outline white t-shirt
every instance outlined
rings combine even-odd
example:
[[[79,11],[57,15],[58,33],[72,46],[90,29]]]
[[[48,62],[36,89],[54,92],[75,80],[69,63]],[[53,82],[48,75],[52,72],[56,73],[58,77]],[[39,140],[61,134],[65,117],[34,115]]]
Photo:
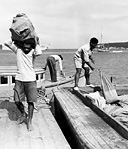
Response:
[[[32,49],[28,54],[26,54],[19,48],[18,48],[14,45],[13,44],[14,49],[11,49],[15,52],[17,60],[17,72],[15,80],[16,78],[16,80],[28,82],[29,81],[35,81],[36,79],[36,77],[34,69],[34,57],[38,55],[41,55],[42,53],[41,48],[38,47],[38,46],[34,49],[36,50]]]
[[[58,62],[61,72],[63,70],[62,65],[62,61],[60,57],[61,56],[55,55],[51,55],[49,56],[54,57],[56,62]]]
[[[87,62],[89,62],[89,57],[92,53],[90,49],[90,44],[88,43],[82,46],[76,51],[75,56],[76,58],[81,59],[82,62],[82,60],[81,55],[83,51],[84,54],[84,60]],[[89,67],[85,62],[85,66],[83,67]]]

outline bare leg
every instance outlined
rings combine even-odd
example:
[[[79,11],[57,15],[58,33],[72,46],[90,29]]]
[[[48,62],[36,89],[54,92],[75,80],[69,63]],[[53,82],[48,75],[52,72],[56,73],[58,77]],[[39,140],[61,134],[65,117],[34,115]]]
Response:
[[[86,81],[86,85],[90,85],[90,76],[89,71],[91,70],[87,67],[84,68],[85,72],[84,74]]]
[[[81,68],[76,68],[75,81],[75,87],[78,87],[79,78],[81,73],[82,68],[81,70]]]
[[[21,117],[18,119],[18,123],[21,124],[26,120],[27,116],[27,115],[24,109],[24,104],[23,106],[22,102],[15,102],[15,103],[17,107],[21,113]]]
[[[27,125],[28,131],[32,131],[33,130],[32,123],[33,114],[34,108],[34,103],[32,102],[28,102],[28,121]]]

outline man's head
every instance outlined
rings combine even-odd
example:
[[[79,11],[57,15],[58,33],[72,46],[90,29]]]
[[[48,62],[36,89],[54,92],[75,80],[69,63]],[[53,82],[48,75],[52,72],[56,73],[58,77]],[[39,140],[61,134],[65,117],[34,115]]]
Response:
[[[62,61],[63,59],[62,55],[58,55],[61,59]]]
[[[33,49],[35,49],[36,45],[36,43],[34,39],[35,38],[29,38],[31,39],[27,39],[23,41],[23,49],[22,49],[25,54],[27,54]]]
[[[35,49],[36,45],[36,43],[34,39],[32,38],[28,39],[27,39],[23,41],[14,41],[14,44],[19,48],[21,48],[24,53],[27,54],[33,49]]]
[[[98,39],[94,37],[93,36],[90,40],[90,42],[91,50],[95,48],[96,47],[98,43]]]

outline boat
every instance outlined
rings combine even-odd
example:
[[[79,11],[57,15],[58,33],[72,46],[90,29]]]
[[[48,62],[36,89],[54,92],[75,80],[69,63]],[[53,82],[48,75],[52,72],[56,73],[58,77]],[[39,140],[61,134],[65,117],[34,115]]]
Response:
[[[72,89],[70,87],[66,87],[64,88],[56,88],[54,91],[54,95],[56,107],[55,112],[56,110],[56,115],[60,114],[61,112],[61,117],[63,114],[63,121],[66,121],[68,126],[70,129],[70,135],[74,136],[75,137],[75,141],[77,145],[77,148],[83,149],[86,148],[92,149],[115,148],[122,148],[127,149],[128,147],[128,140],[127,140],[125,135],[126,133],[124,127],[121,125],[117,123],[116,124],[117,129],[120,129],[120,131],[125,132],[124,134],[125,138],[121,136],[117,131],[107,123],[107,122],[103,120],[106,119],[111,123],[115,120],[107,116],[103,111],[98,109],[96,106],[92,106],[91,98],[90,100],[84,97],[80,92],[76,91],[74,92],[76,93],[72,93]],[[96,114],[100,112],[100,116]]]
[[[94,98],[92,98],[87,94],[96,92],[96,90],[101,90],[100,86],[96,86],[95,88],[89,87],[83,87],[83,85],[80,86],[80,91],[74,91],[71,83],[69,86],[62,87],[56,88],[53,90],[55,103],[55,107],[56,115],[61,113],[61,117],[63,114],[63,121],[66,121],[69,128],[70,128],[71,134],[73,134],[74,137],[75,135],[75,140],[77,143],[77,147],[80,148],[98,149],[109,148],[122,148],[127,149],[128,147],[128,128],[123,125],[113,117],[107,113],[102,109],[95,104],[94,102]],[[81,80],[82,84],[84,82],[82,76]]]
[[[17,67],[15,66],[0,66],[0,90],[12,90],[14,86],[15,81],[15,77],[17,69]],[[43,73],[45,73],[43,69],[39,68],[36,68],[35,70],[37,82],[37,87],[40,87],[42,83],[45,79],[45,74]]]
[[[12,90],[14,86],[15,82],[15,77],[17,69],[17,67],[15,66],[0,66],[0,90]],[[58,81],[56,82],[52,82],[49,80],[45,78],[45,73],[44,69],[40,68],[35,68],[36,77],[37,83],[37,88],[39,88],[44,84],[45,87],[47,88],[52,87],[66,83],[67,83],[73,80],[74,78],[74,76],[66,76],[65,78],[59,77]]]
[[[104,44],[98,44],[97,49],[98,52],[109,52],[109,50],[110,52],[109,47],[105,47]]]
[[[101,52],[108,52],[110,51],[105,49],[107,48],[103,49],[99,49],[96,51]]]
[[[124,51],[120,50],[113,50],[112,53],[122,53]]]
[[[101,28],[101,41],[97,46],[97,52],[109,52],[110,51],[109,48],[109,43],[104,43],[106,44],[102,43],[103,34],[102,36],[102,26]]]

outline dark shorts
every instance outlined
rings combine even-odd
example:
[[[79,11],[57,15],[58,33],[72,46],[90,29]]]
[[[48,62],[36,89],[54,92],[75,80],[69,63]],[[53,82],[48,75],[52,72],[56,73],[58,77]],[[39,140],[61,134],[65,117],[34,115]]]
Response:
[[[14,91],[14,99],[16,102],[20,102],[24,100],[25,100],[25,96],[26,96],[27,102],[36,102],[37,100],[37,85],[36,81],[26,82],[24,82],[16,80],[15,82]]]
[[[47,64],[49,68],[51,80],[52,82],[56,82],[57,80],[57,75],[56,66],[56,62],[54,57],[49,56],[47,59]]]

